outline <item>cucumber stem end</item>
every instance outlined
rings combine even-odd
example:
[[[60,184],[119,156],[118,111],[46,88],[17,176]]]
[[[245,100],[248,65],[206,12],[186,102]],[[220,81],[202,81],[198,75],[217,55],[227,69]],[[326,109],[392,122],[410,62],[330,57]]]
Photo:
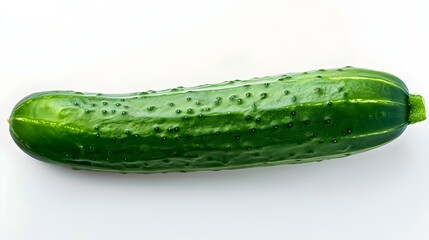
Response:
[[[423,121],[426,119],[426,113],[423,96],[419,95],[416,95],[410,94],[408,99],[409,111],[408,122],[409,124],[413,124],[418,122]]]

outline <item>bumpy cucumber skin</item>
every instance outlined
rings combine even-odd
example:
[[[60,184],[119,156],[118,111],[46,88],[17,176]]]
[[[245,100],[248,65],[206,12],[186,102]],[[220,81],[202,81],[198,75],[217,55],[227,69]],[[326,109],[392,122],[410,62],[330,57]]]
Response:
[[[68,91],[55,91],[36,93],[25,98],[16,105],[10,117],[10,131],[13,138],[22,150],[37,159],[77,169],[130,173],[145,173],[232,169],[268,165],[303,163],[341,157],[368,150],[386,143],[398,137],[406,128],[409,114],[408,89],[400,79],[387,73],[351,67],[276,75],[242,81],[237,80],[216,84],[185,88],[181,87],[166,90],[117,95],[83,93]]]

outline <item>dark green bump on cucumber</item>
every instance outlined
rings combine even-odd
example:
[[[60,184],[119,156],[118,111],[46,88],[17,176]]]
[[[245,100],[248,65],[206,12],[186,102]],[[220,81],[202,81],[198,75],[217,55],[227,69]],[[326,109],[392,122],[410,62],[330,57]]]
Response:
[[[263,77],[244,81],[235,80],[222,83],[192,87],[180,87],[166,90],[114,95],[56,91],[35,93],[21,100],[15,107],[10,117],[10,133],[20,148],[35,158],[75,169],[80,169],[126,173],[154,173],[233,169],[250,167],[311,162],[346,156],[368,150],[384,144],[396,138],[405,130],[406,126],[426,119],[426,113],[422,96],[409,94],[407,87],[399,78],[386,73],[358,68],[346,67],[338,69],[328,69]]]

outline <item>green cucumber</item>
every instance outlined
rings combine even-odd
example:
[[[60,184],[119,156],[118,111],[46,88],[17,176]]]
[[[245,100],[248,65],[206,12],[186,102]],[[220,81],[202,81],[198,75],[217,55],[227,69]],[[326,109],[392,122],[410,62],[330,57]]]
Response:
[[[97,94],[68,91],[54,91],[35,93],[21,100],[15,107],[10,117],[10,133],[19,147],[34,158],[76,169],[130,173],[183,172],[205,170],[235,169],[248,167],[311,162],[346,156],[368,150],[384,144],[398,137],[405,129],[406,125],[425,120],[426,114],[422,96],[409,94],[407,87],[399,78],[383,72],[351,67],[286,74],[191,87],[178,87],[173,89],[126,94]]]

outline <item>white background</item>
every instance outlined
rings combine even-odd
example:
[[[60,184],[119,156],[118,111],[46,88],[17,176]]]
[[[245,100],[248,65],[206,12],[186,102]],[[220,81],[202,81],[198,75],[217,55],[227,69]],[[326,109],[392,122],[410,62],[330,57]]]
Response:
[[[428,121],[411,126],[395,141],[378,149],[346,158],[316,163],[215,172],[180,173],[153,175],[128,175],[74,171],[35,160],[23,153],[13,142],[8,132],[7,118],[14,105],[23,97],[33,92],[58,89],[92,92],[120,93],[213,83],[234,79],[247,79],[252,77],[349,65],[390,72],[402,78],[412,93],[419,93],[429,99],[428,75],[429,1],[330,0],[326,1],[107,1],[46,1],[0,1],[0,239],[34,239],[38,240],[99,239],[303,239],[356,240],[360,239],[418,240],[429,239],[429,198]]]

